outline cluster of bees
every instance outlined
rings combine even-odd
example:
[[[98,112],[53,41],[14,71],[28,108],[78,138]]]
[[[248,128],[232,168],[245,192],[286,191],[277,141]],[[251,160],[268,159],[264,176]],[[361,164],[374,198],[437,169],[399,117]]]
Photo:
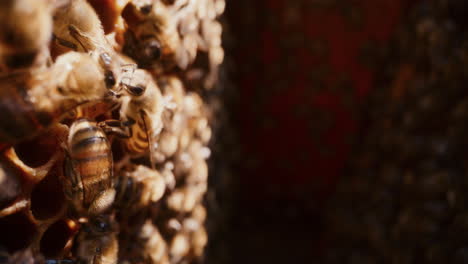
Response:
[[[75,0],[8,0],[0,2],[0,87],[0,229],[3,234],[16,233],[18,238],[12,242],[4,234],[0,240],[0,259],[12,263],[193,263],[201,259],[207,239],[204,223],[207,215],[202,199],[207,191],[209,144],[211,137],[210,112],[199,94],[215,86],[219,68],[224,56],[221,44],[221,24],[216,20],[224,12],[225,0],[125,0],[121,1]]]
[[[321,263],[468,263],[467,232],[468,228],[467,193],[466,141],[468,110],[468,95],[466,87],[468,57],[467,49],[468,45],[466,16],[467,8],[466,1],[450,0],[432,0],[422,2],[414,6],[385,56],[385,67],[379,67],[378,84],[364,115],[369,126],[352,163],[339,185],[333,201],[328,208],[328,228],[326,233],[330,239],[328,254]]]

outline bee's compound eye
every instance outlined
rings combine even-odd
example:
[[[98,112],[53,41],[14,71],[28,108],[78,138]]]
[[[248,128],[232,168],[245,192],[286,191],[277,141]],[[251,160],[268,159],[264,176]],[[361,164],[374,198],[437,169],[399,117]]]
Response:
[[[106,222],[108,221],[102,221],[104,220],[97,219],[96,221],[95,219],[91,225],[95,227],[91,227],[98,232],[102,233],[110,231],[111,227],[109,223]]]
[[[157,60],[161,57],[161,46],[158,41],[157,41],[153,39],[145,43],[144,53],[145,57],[152,61]]]
[[[105,84],[108,89],[113,87],[116,83],[116,81],[114,75],[112,71],[109,70],[105,72]]]
[[[103,222],[99,222],[98,227],[99,225],[99,228],[101,231],[105,231],[109,229],[109,225],[107,223]]]
[[[141,96],[145,91],[145,87],[141,85],[132,86],[128,85],[127,88],[130,93],[135,96]]]
[[[141,13],[145,15],[149,14],[150,13],[152,9],[152,5],[150,4],[146,5],[145,5],[140,8]]]

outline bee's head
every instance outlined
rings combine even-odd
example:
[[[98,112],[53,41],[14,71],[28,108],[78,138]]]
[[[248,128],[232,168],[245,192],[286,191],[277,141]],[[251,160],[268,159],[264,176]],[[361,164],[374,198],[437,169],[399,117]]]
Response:
[[[90,236],[99,236],[101,235],[110,233],[114,231],[114,227],[109,216],[97,216],[90,219],[89,220],[84,226],[83,224],[83,230]]]

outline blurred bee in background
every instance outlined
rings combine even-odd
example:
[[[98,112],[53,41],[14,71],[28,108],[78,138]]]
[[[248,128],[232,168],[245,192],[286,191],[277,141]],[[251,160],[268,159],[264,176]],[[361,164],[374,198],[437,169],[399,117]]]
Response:
[[[58,9],[54,14],[53,18],[54,22],[53,31],[54,36],[59,44],[76,51],[85,52],[100,50],[109,52],[112,49],[109,44],[105,36],[99,17],[89,3],[84,0],[72,0],[65,7]]]
[[[153,32],[141,32],[140,28],[144,28],[143,24],[148,24],[146,18],[152,11],[153,5],[148,3],[141,6],[137,6],[133,3],[129,2],[124,9],[122,14],[127,24],[128,28],[124,35],[125,43],[123,48],[123,52],[137,61],[139,67],[148,68],[155,62],[160,59],[162,51],[160,40],[157,39]]]
[[[56,63],[49,68],[34,73],[22,72],[8,74],[0,77],[0,112],[0,143],[13,144],[32,137],[63,119],[72,110],[81,105],[98,102],[112,102],[113,98],[106,87],[101,67],[87,54],[75,52],[70,52],[58,57]]]
[[[31,98],[37,101],[41,109],[52,109],[56,103],[67,104],[63,102],[78,102],[80,103],[94,101],[110,100],[114,97],[107,85],[103,70],[97,62],[92,57],[87,54],[76,52],[69,52],[58,57],[53,66],[42,74],[40,74],[35,78],[38,82],[37,89],[36,87],[29,92]],[[66,108],[65,111],[70,110],[70,108]]]
[[[123,11],[122,15],[128,25],[128,29],[125,34],[125,43],[123,48],[123,52],[136,60],[139,66],[143,68],[154,68],[159,63],[169,66],[176,65],[185,70],[190,61],[193,61],[194,57],[189,59],[186,51],[183,46],[178,31],[179,20],[193,10],[193,3],[185,1],[177,1],[171,5],[167,5],[160,1],[155,1],[151,4],[135,2],[129,2]]]
[[[133,212],[138,211],[160,200],[164,194],[166,189],[165,181],[162,175],[156,170],[154,170],[142,165],[138,165],[133,171],[122,171],[118,176],[115,183],[116,192],[115,207],[124,212],[125,215],[129,215]]]
[[[85,52],[89,52],[99,63],[104,70],[104,77],[107,88],[110,89],[119,84],[119,75],[121,67],[121,62],[120,58],[115,52],[112,46],[106,38],[100,19],[91,5],[86,0],[74,0],[63,8],[57,10],[54,15],[54,21],[53,34],[58,44],[69,48],[76,51]]]
[[[45,63],[48,58],[48,45],[52,35],[52,7],[49,1],[25,0],[4,0],[0,2],[0,23],[2,26],[0,33],[0,54],[2,63],[9,69],[29,68],[36,63],[39,65]]]
[[[0,77],[0,109],[2,122],[0,122],[0,142],[7,144],[13,144],[31,137],[35,135],[42,130],[51,126],[57,118],[53,115],[55,111],[40,111],[29,98],[27,94],[28,92],[29,81],[31,80],[31,74],[22,72]]]
[[[76,52],[69,52],[58,57],[56,61],[50,68],[35,72],[34,74],[26,72],[8,74],[0,77],[0,110],[2,114],[2,121],[0,125],[0,142],[7,144],[13,144],[32,137],[63,119],[72,110],[81,105],[99,102],[107,102],[111,103],[116,100],[110,93],[106,86],[102,69],[88,54]]]
[[[221,45],[222,29],[222,24],[215,19],[224,12],[225,0],[215,1],[207,1],[199,0],[195,1],[179,0],[177,1],[130,1],[124,9],[122,15],[128,27],[124,35],[124,41],[123,52],[134,59],[140,67],[153,69],[157,72],[171,70],[176,66],[183,70],[189,70],[190,74],[189,78],[203,78],[203,86],[208,89],[213,88],[217,81],[218,69],[224,58],[224,51]],[[196,59],[198,51],[206,52],[209,70],[192,69],[187,69]]]

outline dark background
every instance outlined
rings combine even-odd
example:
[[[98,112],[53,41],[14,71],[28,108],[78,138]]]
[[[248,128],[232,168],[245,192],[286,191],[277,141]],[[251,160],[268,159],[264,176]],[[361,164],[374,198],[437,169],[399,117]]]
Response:
[[[225,185],[218,194],[221,201],[217,209],[224,212],[216,233],[211,239],[209,254],[214,263],[317,263],[327,245],[323,211],[349,161],[366,125],[361,118],[367,104],[368,96],[374,87],[374,80],[387,46],[410,9],[417,1],[391,0],[227,0],[225,19],[224,40],[227,54],[223,74],[225,102],[229,124],[217,139],[225,142],[225,151],[217,156],[230,167],[224,175]]]
[[[288,1],[284,0],[250,1],[228,1],[226,12],[228,26],[226,34],[230,34],[233,40],[228,46],[228,55],[234,63],[231,77],[238,92],[238,101],[233,110],[233,122],[238,129],[242,161],[238,164],[240,172],[239,176],[247,204],[254,205],[246,200],[268,201],[279,196],[283,199],[306,200],[312,195],[320,203],[332,190],[349,157],[352,145],[360,130],[359,117],[361,108],[373,86],[374,74],[380,67],[374,63],[396,29],[412,1],[392,0],[369,1],[299,0]]]

